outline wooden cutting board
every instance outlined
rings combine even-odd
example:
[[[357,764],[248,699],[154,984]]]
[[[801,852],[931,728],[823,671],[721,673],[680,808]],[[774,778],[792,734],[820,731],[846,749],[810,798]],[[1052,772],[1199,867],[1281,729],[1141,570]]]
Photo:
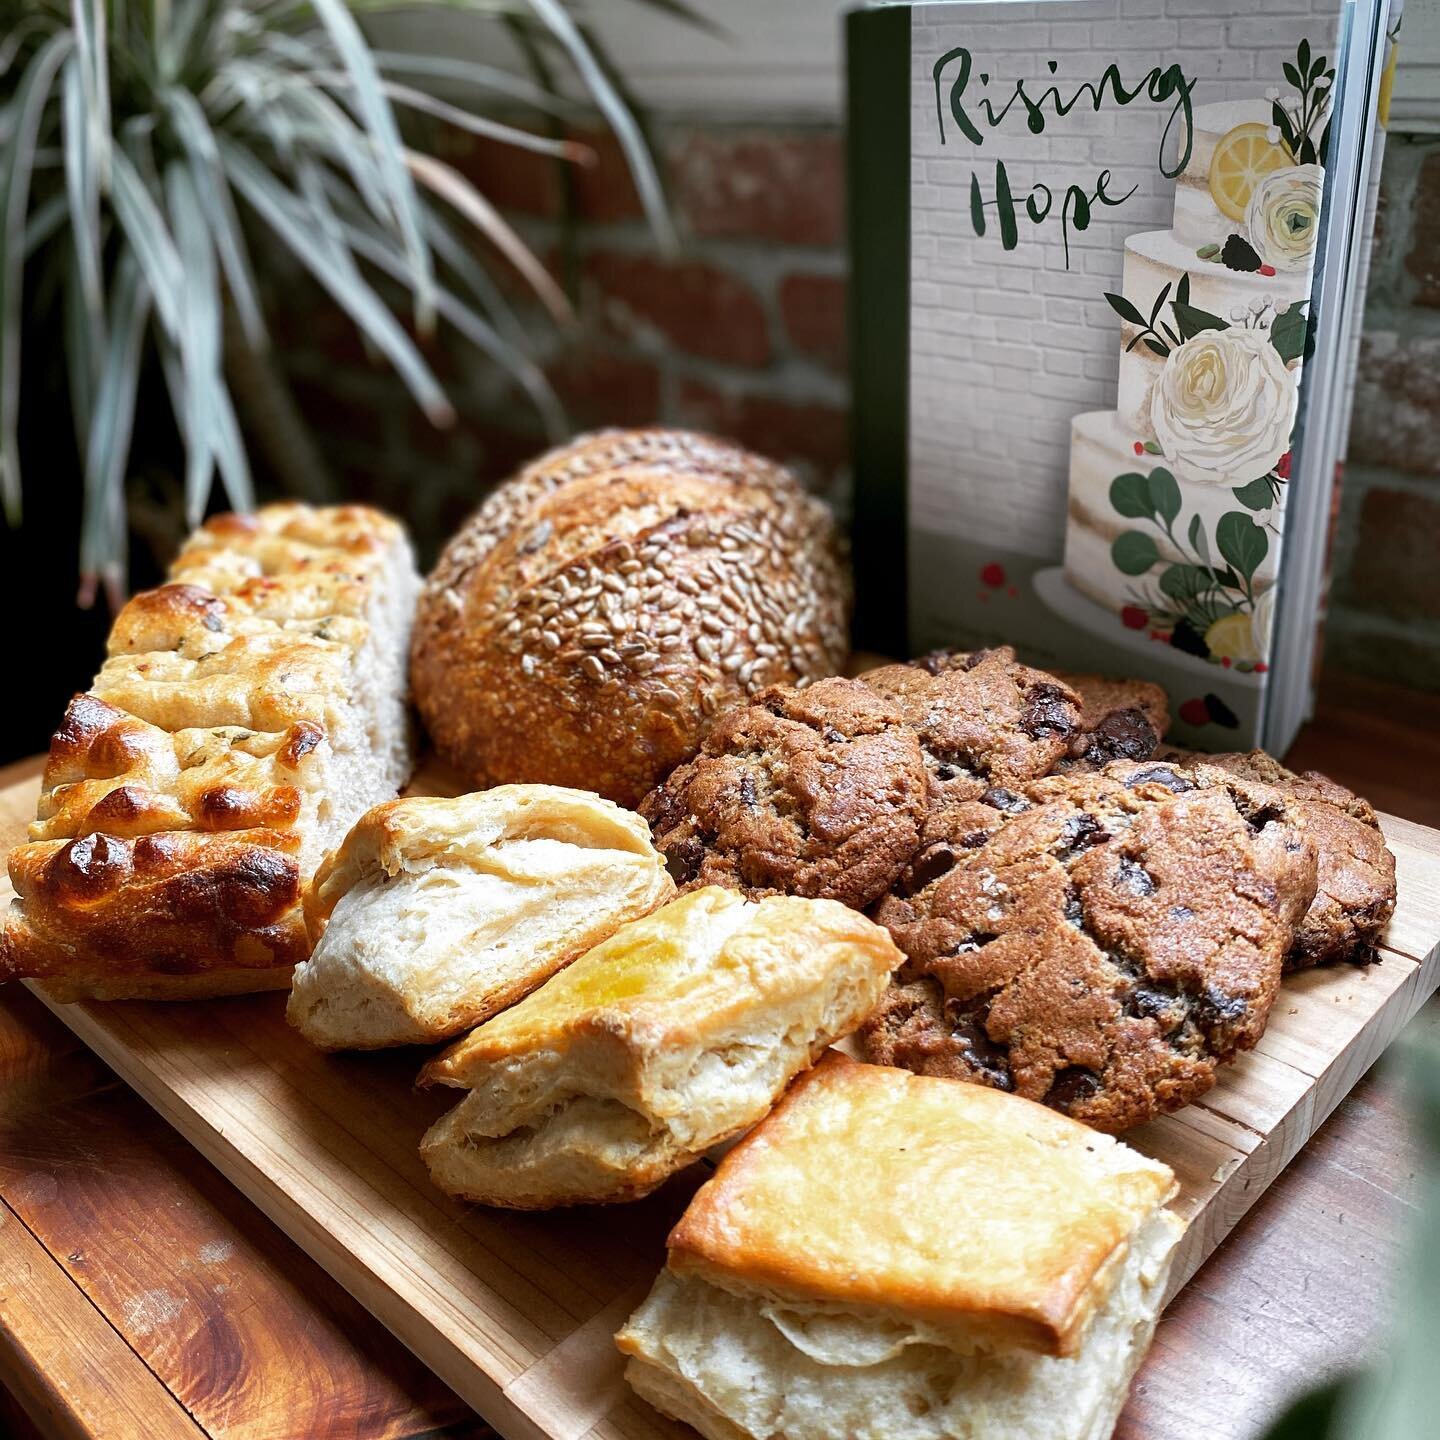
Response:
[[[412,1087],[425,1052],[409,1050],[358,1056],[321,1056],[284,1023],[282,995],[189,1004],[51,1005],[54,1012],[227,1176],[509,1440],[655,1440],[690,1435],[627,1394],[611,1335],[646,1291],[663,1261],[665,1234],[707,1172],[701,1165],[637,1205],[526,1215],[464,1207],[432,1190],[417,1152],[420,1134],[456,1097]],[[1177,1207],[1191,1222],[1173,1272],[1172,1292],[1179,1290],[1440,983],[1440,832],[1384,816],[1384,829],[1398,862],[1399,902],[1377,965],[1313,971],[1287,980],[1260,1046],[1230,1067],[1204,1101],[1129,1134],[1128,1142],[1174,1167],[1182,1185]],[[0,850],[21,838],[39,786],[36,779],[0,792]],[[449,776],[429,771],[414,788],[431,793],[451,789]],[[11,896],[0,880],[0,904]]]

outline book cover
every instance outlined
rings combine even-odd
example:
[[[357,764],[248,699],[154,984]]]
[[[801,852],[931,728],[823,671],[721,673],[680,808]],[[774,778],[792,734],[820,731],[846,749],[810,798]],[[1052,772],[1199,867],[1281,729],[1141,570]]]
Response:
[[[1211,749],[1255,745],[1262,737],[1279,602],[1307,589],[1294,575],[1303,560],[1319,585],[1320,543],[1287,557],[1287,537],[1324,531],[1290,522],[1309,505],[1328,513],[1350,341],[1384,20],[1384,0],[1291,0],[1261,9],[1227,0],[984,0],[866,11],[849,17],[856,327],[857,559],[862,596],[887,595],[861,615],[860,642],[893,651],[1011,642],[1037,662],[1154,678],[1170,693],[1177,742]]]

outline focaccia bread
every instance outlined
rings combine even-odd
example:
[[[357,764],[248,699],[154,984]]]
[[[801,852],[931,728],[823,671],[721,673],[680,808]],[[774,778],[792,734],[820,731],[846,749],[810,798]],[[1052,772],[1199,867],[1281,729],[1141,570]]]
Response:
[[[309,1040],[325,1049],[368,1048],[442,1040],[478,1024],[518,1000],[626,923],[647,914],[672,896],[675,889],[642,819],[589,792],[517,784],[457,798],[414,797],[390,801],[370,810],[322,865],[306,895],[305,910],[314,952],[296,971],[286,1016]]]
[[[1100,1440],[1109,1435],[1150,1339],[1183,1223],[1163,1207],[1177,1188],[1169,1168],[1028,1101],[979,1087],[855,1063],[836,1053],[795,1083],[780,1106],[724,1159],[670,1236],[667,1269],[617,1337],[633,1388],[656,1407],[714,1440],[831,1440],[837,1436],[885,1436],[889,1440],[1018,1440]]]
[[[482,1026],[425,1069],[421,1080],[470,1088],[470,1095],[428,1131],[421,1148],[435,1183],[449,1193],[488,1204],[532,1208],[639,1198],[714,1145],[759,1120],[793,1077],[834,1041],[853,1031],[874,1006],[900,956],[884,930],[838,902],[774,896],[757,904],[716,886],[691,893],[618,931],[526,999]]]
[[[300,903],[305,883],[324,854],[368,807],[395,794],[410,772],[411,750],[405,700],[405,660],[418,580],[408,541],[397,522],[366,507],[287,504],[212,519],[185,543],[166,585],[133,597],[115,619],[106,659],[89,692],[73,698],[52,741],[31,841],[10,852],[9,873],[16,895],[0,935],[0,977],[37,976],[56,999],[193,998],[283,987],[309,947]]]

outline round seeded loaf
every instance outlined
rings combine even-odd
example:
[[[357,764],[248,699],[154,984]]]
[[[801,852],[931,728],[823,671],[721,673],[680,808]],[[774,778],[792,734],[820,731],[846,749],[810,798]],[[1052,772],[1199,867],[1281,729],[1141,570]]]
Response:
[[[579,787],[632,806],[675,765],[694,756],[715,714],[772,683],[801,683],[836,672],[847,654],[849,587],[835,526],[825,505],[805,493],[791,472],[723,440],[690,432],[648,429],[596,432],[539,458],[494,491],[446,548],[421,597],[411,656],[415,701],[441,756],[482,783],[535,782]]]

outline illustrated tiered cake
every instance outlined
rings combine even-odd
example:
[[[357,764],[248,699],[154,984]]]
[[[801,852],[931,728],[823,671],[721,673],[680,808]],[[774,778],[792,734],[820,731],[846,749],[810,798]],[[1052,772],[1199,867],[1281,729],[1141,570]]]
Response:
[[[1137,645],[1158,641],[1241,672],[1265,669],[1278,549],[1307,320],[1323,179],[1325,121],[1333,72],[1302,43],[1295,63],[1284,68],[1289,92],[1195,107],[1189,160],[1177,178],[1173,229],[1135,235],[1126,240],[1121,293],[1105,296],[1122,325],[1117,409],[1079,414],[1072,423],[1064,569],[1069,583],[1115,616],[1117,639],[1128,629]]]

